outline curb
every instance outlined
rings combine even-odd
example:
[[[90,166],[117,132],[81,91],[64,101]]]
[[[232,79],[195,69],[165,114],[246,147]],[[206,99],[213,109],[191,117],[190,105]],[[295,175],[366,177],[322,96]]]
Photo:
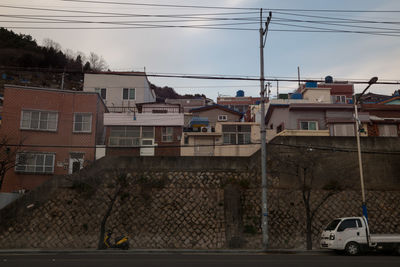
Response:
[[[105,254],[103,255],[112,254],[222,254],[238,254],[245,255],[243,254],[260,255],[285,254],[299,254],[312,255],[321,254],[321,255],[330,253],[330,251],[322,250],[300,250],[282,249],[260,250],[198,250],[186,249],[182,250],[176,249],[172,250],[166,249],[143,249],[121,250],[116,249],[100,250],[91,249],[83,250],[57,250],[35,249],[4,249],[0,251],[0,255],[21,254],[35,254],[39,255],[48,254],[92,254]]]

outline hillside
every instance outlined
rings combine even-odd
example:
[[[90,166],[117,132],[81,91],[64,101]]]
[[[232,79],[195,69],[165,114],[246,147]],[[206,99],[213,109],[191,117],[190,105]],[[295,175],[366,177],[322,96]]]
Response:
[[[61,51],[61,46],[55,42],[49,39],[46,46],[41,46],[29,35],[21,34],[17,34],[12,31],[0,27],[0,94],[3,89],[5,84],[13,84],[31,86],[55,88],[61,88],[62,79],[64,75],[64,89],[69,90],[83,90],[84,71],[95,70],[97,64],[102,64],[103,69],[106,66],[105,61],[100,57],[93,53],[91,55],[97,56],[97,62],[89,57],[85,64],[85,57],[77,53],[76,58]],[[173,88],[167,86],[161,87],[154,84],[150,83],[152,89],[154,89],[157,96],[157,101],[162,102],[167,98],[189,98],[193,95],[181,95],[175,92]]]

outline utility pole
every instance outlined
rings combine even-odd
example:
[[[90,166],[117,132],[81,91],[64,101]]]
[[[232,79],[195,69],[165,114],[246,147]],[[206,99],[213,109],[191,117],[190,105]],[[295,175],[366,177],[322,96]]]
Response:
[[[269,15],[265,24],[265,30],[263,29],[262,10],[260,8],[260,31],[259,29],[260,37],[260,85],[261,107],[261,120],[260,124],[261,148],[261,160],[262,198],[262,225],[263,245],[263,249],[266,250],[268,245],[268,222],[267,218],[268,214],[267,205],[267,185],[266,162],[266,138],[265,115],[265,88],[264,81],[265,83],[264,74],[264,48],[268,30],[268,26],[272,16],[272,12],[269,12]],[[265,34],[265,39],[263,38]]]
[[[64,86],[65,72],[65,67],[62,75],[61,88],[61,90],[64,90]]]

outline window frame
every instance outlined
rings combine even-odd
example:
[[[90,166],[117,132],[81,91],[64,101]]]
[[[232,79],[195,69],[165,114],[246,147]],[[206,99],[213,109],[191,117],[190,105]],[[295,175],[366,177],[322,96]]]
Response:
[[[142,139],[153,139],[154,141],[155,131],[155,127],[153,126],[114,126],[110,128],[110,135],[108,138],[108,146],[113,147],[140,147],[141,145]],[[145,128],[152,128],[152,136],[144,136],[144,132],[143,129]],[[132,130],[131,133],[135,133],[134,128],[139,129],[138,134],[137,136],[130,136],[126,134],[130,131],[126,131],[129,129]],[[113,130],[116,132],[120,131],[120,133],[123,132],[124,136],[112,136]],[[132,141],[130,145],[122,144],[121,145],[121,141]],[[114,143],[110,140],[118,140],[117,143],[119,144],[111,144]],[[150,131],[146,132],[150,134]]]
[[[93,114],[89,112],[75,112],[73,118],[73,133],[91,133],[92,131],[92,126]],[[76,130],[76,123],[77,123],[76,119],[76,115],[82,115],[82,122],[80,122],[82,126],[81,127],[84,125],[83,117],[86,115],[88,115],[90,116],[89,123],[89,130]]]
[[[162,132],[161,130],[162,134],[161,133],[162,137],[162,139],[161,137],[162,142],[173,142],[174,140],[173,135],[174,131],[174,127],[170,127],[166,126],[168,127],[162,127]]]
[[[251,144],[251,125],[247,125],[225,124],[221,126],[223,127],[222,128],[223,144],[228,145],[226,144],[235,145],[240,145]],[[229,129],[228,131],[224,131],[224,126],[231,126],[235,127],[235,131],[231,131],[234,129]],[[243,129],[243,126],[247,126],[249,131]]]
[[[54,174],[54,170],[55,160],[56,153],[50,152],[40,152],[34,151],[36,152],[18,152],[16,155],[16,161],[15,165],[14,170],[16,173],[47,174]],[[30,164],[18,164],[19,158],[22,155],[33,155],[35,158],[35,163],[34,165]],[[51,165],[46,165],[46,159],[47,155],[52,157],[52,161]],[[38,156],[43,156],[43,164],[39,165],[38,163],[37,165]],[[43,171],[37,171],[37,167],[42,167]],[[25,170],[22,170],[18,168],[22,166],[25,166]],[[51,171],[46,171],[46,167],[49,168],[51,167]],[[29,167],[32,167],[36,170],[28,170]]]
[[[299,123],[299,129],[301,130],[310,131],[314,131],[318,130],[319,129],[318,125],[318,121],[316,120],[300,120]],[[310,129],[310,123],[315,123],[315,130],[314,129]],[[302,127],[302,123],[307,123],[307,129],[303,129]]]
[[[125,100],[136,100],[136,88],[123,88],[122,93],[122,99]],[[134,92],[133,94],[133,98],[131,98],[131,94],[132,90]],[[127,98],[125,98],[125,91],[127,91]]]
[[[224,114],[220,114],[222,115],[218,115],[218,121],[227,121],[228,119],[228,115]]]
[[[20,129],[23,130],[43,131],[50,132],[57,132],[58,128],[58,111],[44,110],[24,109],[21,110],[20,125]],[[53,129],[49,129],[49,117],[50,113],[55,115],[55,119],[54,124],[55,122],[55,128]],[[37,124],[37,128],[32,128],[32,116],[33,112],[38,112]],[[29,127],[25,127],[23,126],[24,118],[24,113],[30,113],[29,122]],[[47,119],[45,120],[46,122],[47,128],[45,129],[41,129],[41,122],[43,122],[42,117],[45,114],[47,114]]]

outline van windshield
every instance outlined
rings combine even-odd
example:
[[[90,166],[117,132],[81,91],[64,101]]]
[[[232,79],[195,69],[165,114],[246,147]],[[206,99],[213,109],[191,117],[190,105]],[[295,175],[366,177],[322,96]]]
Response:
[[[324,229],[327,231],[331,231],[335,229],[340,222],[342,220],[338,219],[336,219],[334,220],[328,224],[328,226]]]

